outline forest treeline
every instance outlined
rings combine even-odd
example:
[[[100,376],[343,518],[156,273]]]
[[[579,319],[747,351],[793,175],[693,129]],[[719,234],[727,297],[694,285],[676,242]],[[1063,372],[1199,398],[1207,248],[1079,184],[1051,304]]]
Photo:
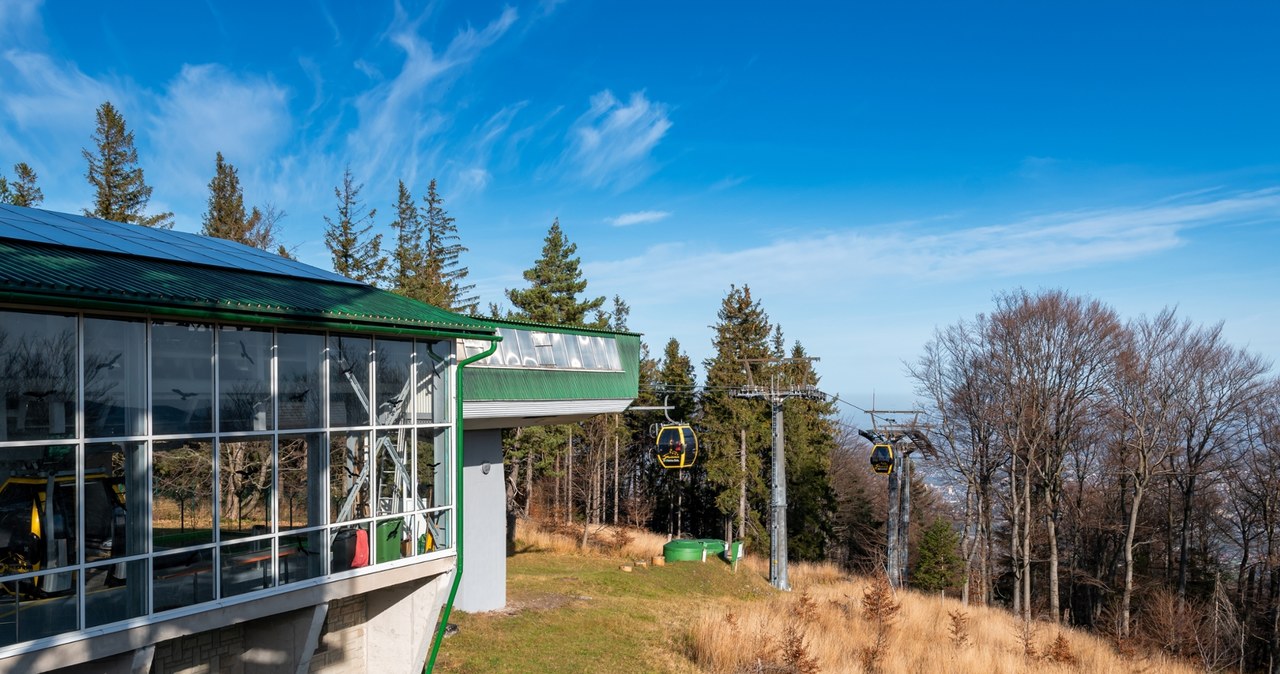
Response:
[[[916,454],[908,582],[925,591],[949,591],[973,603],[1005,606],[1024,619],[1072,623],[1112,636],[1125,647],[1151,648],[1199,662],[1206,670],[1275,671],[1280,667],[1280,381],[1264,358],[1226,340],[1221,324],[1201,325],[1168,308],[1152,316],[1124,318],[1103,302],[1057,290],[997,294],[990,311],[938,329],[915,361],[903,365],[918,390],[921,430],[928,434],[937,455]],[[581,423],[507,430],[504,437],[508,516],[535,518],[575,532],[584,545],[603,524],[626,524],[666,534],[741,539],[757,554],[769,551],[771,420],[766,401],[737,395],[746,387],[822,389],[820,378],[801,343],[787,340],[747,285],[729,287],[711,327],[713,354],[696,367],[676,338],[667,339],[656,354],[642,342],[638,407],[671,409],[598,416]],[[842,417],[855,409],[830,398],[788,400],[784,406],[789,557],[796,560],[830,561],[867,573],[883,572],[887,502],[884,481],[867,466],[869,447]],[[434,179],[420,201],[400,182],[386,246],[349,167],[334,190],[335,207],[324,236],[337,272],[449,309],[478,315],[480,304],[460,257],[466,252]],[[505,291],[506,308],[490,301],[486,312],[493,317],[629,331],[626,300],[589,296],[574,245],[555,220],[521,287]],[[98,110],[93,150],[83,150],[96,199],[85,215],[153,226],[172,226],[172,213],[146,214],[150,193],[122,116],[106,102]],[[289,256],[277,229],[284,212],[269,204],[246,207],[236,168],[217,153],[202,232]],[[654,430],[669,419],[691,423],[701,438],[697,462],[684,470],[664,470],[655,458]],[[43,199],[34,170],[19,162],[11,179],[0,175],[0,202],[36,207]]]

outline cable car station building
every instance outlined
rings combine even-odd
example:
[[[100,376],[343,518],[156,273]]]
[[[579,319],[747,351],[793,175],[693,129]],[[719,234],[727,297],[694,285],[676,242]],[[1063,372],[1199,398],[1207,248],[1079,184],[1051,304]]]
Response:
[[[421,672],[443,604],[452,599],[460,558],[466,561],[458,607],[482,611],[505,604],[505,505],[500,428],[567,421],[624,409],[637,394],[638,335],[558,328],[463,317],[306,265],[223,240],[0,204],[0,672]]]

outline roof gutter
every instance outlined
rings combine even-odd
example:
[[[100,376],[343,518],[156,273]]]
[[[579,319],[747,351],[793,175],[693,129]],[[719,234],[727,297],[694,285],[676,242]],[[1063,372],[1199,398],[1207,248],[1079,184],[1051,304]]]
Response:
[[[176,318],[207,321],[223,321],[244,324],[307,329],[372,332],[377,334],[415,337],[493,339],[488,327],[478,329],[465,327],[453,329],[444,327],[410,327],[382,323],[291,315],[257,313],[212,309],[199,309],[166,305],[150,305],[140,301],[117,301],[76,298],[70,301],[63,295],[8,291],[0,293],[0,303],[8,303],[39,306],[44,309],[57,308],[79,311],[107,311],[134,314],[145,313],[155,317]]]
[[[424,674],[429,674],[433,671],[439,649],[443,640],[460,581],[463,570],[464,550],[463,546],[465,529],[463,525],[464,476],[463,471],[463,409],[464,397],[463,367],[494,354],[501,338],[491,343],[487,350],[460,362],[456,370],[456,379],[455,392],[456,398],[455,435],[456,457],[455,464],[456,500],[455,505],[456,529],[456,569],[447,600],[443,607],[438,629],[432,645],[429,658],[424,667]]]

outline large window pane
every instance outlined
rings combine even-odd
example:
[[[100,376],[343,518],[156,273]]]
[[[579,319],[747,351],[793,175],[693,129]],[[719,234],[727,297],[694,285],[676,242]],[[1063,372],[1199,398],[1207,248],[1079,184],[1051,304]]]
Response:
[[[451,547],[450,510],[439,510],[451,503],[450,483],[451,467],[448,451],[452,429],[437,428],[433,429],[416,429],[416,460],[417,500],[415,507],[420,512],[407,519],[412,526],[412,550],[414,554],[426,554]],[[431,512],[424,512],[430,509],[437,509]]]
[[[413,509],[414,489],[412,456],[410,452],[413,432],[406,430],[379,431],[375,448],[376,465],[375,476],[378,496],[377,505],[377,514],[382,515],[406,512]]]
[[[271,538],[220,546],[221,576],[221,596],[228,597],[271,587],[276,585],[272,565],[275,556]]]
[[[141,322],[108,319],[88,318],[84,322],[84,345],[85,421],[87,437],[112,437],[144,435],[147,409],[146,386],[146,325]]]
[[[417,429],[417,451],[418,509],[424,509],[444,506],[451,503],[451,495],[449,489],[451,469],[448,451],[450,429]]]
[[[280,492],[279,507],[280,529],[292,529],[324,525],[324,501],[327,482],[322,468],[323,453],[325,449],[323,433],[306,435],[281,436],[279,442],[279,486]]]
[[[173,549],[212,542],[214,513],[213,504],[213,451],[211,441],[164,441],[155,443],[153,449],[153,538],[155,550]]]
[[[334,573],[367,566],[372,561],[372,552],[370,543],[369,526],[364,525],[335,528],[331,531],[331,568]]]
[[[86,628],[144,615],[147,611],[148,581],[148,560],[134,556],[146,553],[150,541],[149,492],[145,442],[101,443],[87,445],[85,450],[84,533],[86,563],[129,558],[125,561],[104,563],[88,568],[85,573]]]
[[[336,336],[329,339],[330,427],[367,426],[371,424],[369,405],[369,375],[368,371],[370,340],[366,338]]]
[[[417,423],[442,423],[451,418],[448,407],[449,373],[449,365],[451,350],[449,342],[418,342],[417,347],[417,380],[416,411]]]
[[[153,601],[154,611],[159,612],[193,605],[213,600],[214,595],[214,577],[212,571],[213,550],[204,549],[156,556],[153,561]]]
[[[3,583],[3,589],[8,598],[3,608],[4,619],[0,619],[0,646],[48,637],[78,629],[77,588],[77,573],[72,571],[56,574],[42,575],[23,580]],[[49,597],[36,588],[48,587],[54,584],[69,587]]]
[[[513,339],[517,340],[520,346],[522,359],[518,365],[525,367],[538,367],[540,364],[538,350],[540,348],[535,345],[532,332],[521,330],[512,330],[508,339]]]
[[[85,570],[85,604],[86,628],[93,627],[145,615],[147,611],[146,606],[148,570],[148,561],[144,558],[125,562],[92,566]]]
[[[335,523],[370,517],[370,484],[372,480],[372,466],[369,462],[368,433],[333,433],[330,442],[330,521]]]
[[[225,542],[237,538],[271,533],[274,527],[271,515],[274,480],[272,465],[272,439],[268,438],[223,439],[219,444],[220,518],[221,541]]]
[[[274,424],[271,385],[272,332],[246,328],[223,327],[219,332],[218,354],[220,430],[224,432],[271,430]]]
[[[0,564],[0,574],[9,575],[76,564],[79,552],[77,539],[76,446],[10,447],[0,452],[0,539],[0,553],[8,559]],[[71,590],[70,574],[59,574],[42,578],[48,584],[40,588],[45,594]]]
[[[87,445],[85,452],[85,556],[86,562],[143,554],[148,550],[150,516],[148,512],[150,486],[148,482],[145,442],[128,443],[100,443]]]
[[[581,367],[585,369],[603,369],[603,365],[598,361],[596,348],[599,338],[588,336],[577,336],[576,341],[579,349],[581,360]]]
[[[167,434],[208,433],[212,431],[212,330],[206,325],[178,323],[154,323],[152,329],[152,380],[153,432],[158,435]]]
[[[0,389],[3,393],[3,415],[0,421],[0,440],[51,439],[73,437],[76,430],[76,369],[77,355],[76,322],[75,317],[0,311]]]
[[[322,369],[324,357],[325,339],[322,335],[287,333],[282,332],[277,334],[278,350],[278,384],[280,429],[320,428],[323,424],[322,417]]]
[[[396,425],[408,423],[412,399],[410,387],[410,370],[413,353],[413,342],[379,339],[376,344],[377,354],[376,374],[378,425]]]
[[[324,572],[324,543],[325,533],[322,529],[280,536],[278,553],[279,563],[279,583],[284,584],[321,576]]]

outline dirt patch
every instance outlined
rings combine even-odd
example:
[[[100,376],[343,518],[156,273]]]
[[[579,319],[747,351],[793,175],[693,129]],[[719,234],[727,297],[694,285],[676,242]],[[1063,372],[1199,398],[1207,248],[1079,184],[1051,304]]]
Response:
[[[494,614],[509,615],[516,615],[528,611],[539,612],[555,610],[572,604],[591,601],[591,597],[580,595],[572,595],[556,593],[550,593],[523,597],[516,599],[508,599],[507,606],[502,609],[493,612]]]

